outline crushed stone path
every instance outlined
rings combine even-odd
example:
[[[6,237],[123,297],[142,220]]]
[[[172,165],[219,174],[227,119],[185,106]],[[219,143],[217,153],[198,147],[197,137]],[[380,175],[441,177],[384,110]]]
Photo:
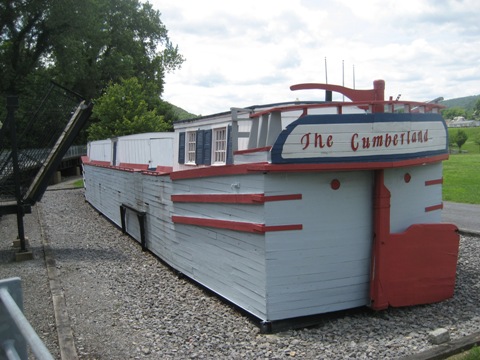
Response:
[[[438,328],[447,328],[454,342],[480,330],[480,237],[462,234],[454,298],[440,303],[406,308],[394,308],[379,312],[364,309],[326,317],[316,326],[269,335],[261,334],[258,327],[248,318],[232,306],[186,279],[182,278],[148,252],[142,252],[140,245],[122,232],[85,202],[83,190],[49,189],[37,205],[39,214],[25,215],[26,231],[35,258],[31,262],[17,263],[12,262],[14,251],[9,242],[16,233],[16,217],[5,216],[0,219],[0,278],[20,276],[24,282],[25,314],[56,359],[61,357],[51,291],[49,284],[42,236],[47,237],[49,249],[53,254],[78,359],[211,359],[218,358],[241,359],[247,358],[284,359],[295,357],[305,359],[394,359],[418,354],[437,348],[428,341],[429,332]]]

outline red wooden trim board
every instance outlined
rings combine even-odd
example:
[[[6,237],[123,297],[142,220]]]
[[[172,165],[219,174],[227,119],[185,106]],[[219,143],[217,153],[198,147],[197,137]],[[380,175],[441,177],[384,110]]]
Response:
[[[278,225],[268,226],[264,224],[245,222],[240,222],[224,220],[201,218],[182,216],[172,216],[172,221],[175,223],[200,226],[204,227],[208,227],[221,228],[230,230],[247,232],[256,233],[263,233],[273,231],[303,230],[301,229],[303,228],[302,224]]]
[[[302,199],[302,194],[280,195],[270,196],[266,196],[263,194],[176,194],[171,196],[171,200],[174,202],[181,202],[210,203],[253,204],[259,204],[272,201],[297,200]]]

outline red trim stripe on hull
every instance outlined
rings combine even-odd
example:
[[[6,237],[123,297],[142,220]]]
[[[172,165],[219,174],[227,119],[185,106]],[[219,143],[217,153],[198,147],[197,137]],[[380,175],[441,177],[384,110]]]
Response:
[[[247,164],[206,167],[172,172],[170,176],[172,180],[188,179],[204,177],[236,175],[246,174],[254,172],[301,172],[324,171],[344,171],[367,170],[375,170],[413,166],[423,165],[429,163],[439,162],[448,159],[449,154],[443,154],[425,158],[421,158],[392,162],[393,161],[383,162],[341,163],[301,164],[272,164],[264,162]]]
[[[438,185],[444,184],[443,183],[443,178],[438,179],[425,181],[425,186]]]
[[[171,196],[171,201],[176,202],[213,203],[247,204],[261,204],[266,202],[292,200],[302,200],[302,194],[280,195],[270,196],[266,196],[263,194],[177,194]]]
[[[438,210],[442,210],[443,208],[443,203],[441,204],[430,206],[425,208],[425,212],[429,212]]]
[[[172,216],[172,222],[179,224],[194,225],[204,227],[210,227],[226,229],[230,230],[254,233],[262,233],[275,231],[303,230],[303,224],[279,225],[268,226],[263,224],[244,222],[240,222],[224,220],[201,218],[190,217],[182,216]]]

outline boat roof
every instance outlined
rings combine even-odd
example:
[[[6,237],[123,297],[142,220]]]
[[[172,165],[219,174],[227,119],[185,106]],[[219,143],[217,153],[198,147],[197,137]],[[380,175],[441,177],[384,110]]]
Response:
[[[290,105],[306,105],[325,104],[325,101],[286,101],[284,102],[280,102],[272,103],[257,105],[253,105],[245,107],[231,108],[232,109],[243,109],[246,111],[253,112],[265,108],[265,109],[272,108],[280,107]],[[206,115],[187,119],[179,120],[174,122],[175,124],[186,123],[203,119],[207,119],[230,115],[232,111],[228,111]]]

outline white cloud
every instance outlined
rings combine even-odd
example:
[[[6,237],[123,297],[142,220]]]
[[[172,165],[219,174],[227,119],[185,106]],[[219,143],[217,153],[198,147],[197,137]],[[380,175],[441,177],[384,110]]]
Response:
[[[167,75],[164,96],[166,100],[191,112],[205,115],[210,113],[226,111],[231,107],[292,100],[299,96],[288,89],[290,85],[303,82],[325,82],[325,58],[327,58],[328,82],[353,87],[353,68],[355,65],[355,84],[357,88],[371,88],[373,80],[382,78],[386,81],[386,96],[402,93],[402,99],[426,100],[441,96],[447,98],[480,94],[480,55],[476,50],[480,45],[480,26],[478,20],[480,4],[477,0],[363,0],[278,0],[273,4],[265,1],[185,0],[180,1],[162,0],[151,0],[152,5],[162,13],[161,19],[169,31],[170,38],[187,60],[181,69]],[[318,93],[314,93],[300,96],[315,97]]]

